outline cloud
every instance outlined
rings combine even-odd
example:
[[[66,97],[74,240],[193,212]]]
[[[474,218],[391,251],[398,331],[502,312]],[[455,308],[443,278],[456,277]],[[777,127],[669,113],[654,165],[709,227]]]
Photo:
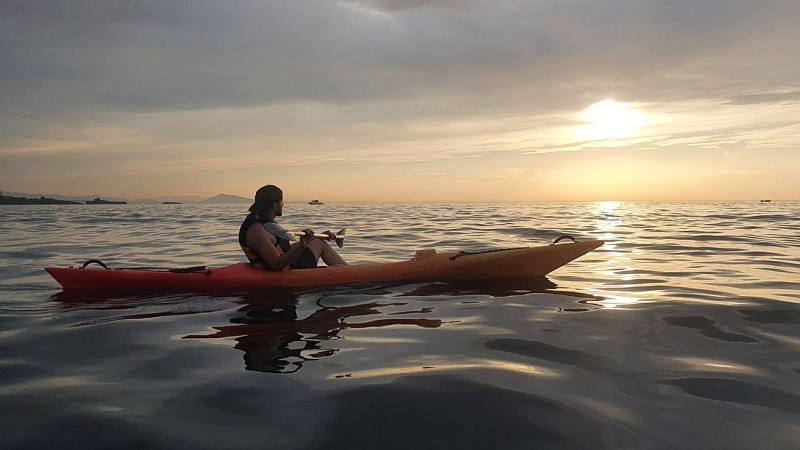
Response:
[[[486,101],[489,108],[500,104],[541,102],[550,106],[567,88],[623,90],[632,80],[647,85],[647,77],[672,72],[697,58],[730,50],[759,34],[787,39],[799,36],[792,18],[800,11],[795,2],[769,1],[762,3],[724,0],[693,2],[680,0],[641,2],[616,1],[452,2],[409,1],[351,2],[387,12],[374,17],[331,1],[283,2],[241,1],[75,1],[67,2],[7,1],[2,9],[3,62],[2,89],[20,106],[50,111],[113,109],[156,111],[230,107],[237,108],[296,101],[359,102],[418,96],[453,102],[463,98],[466,108]]]
[[[728,102],[732,104],[741,105],[766,104],[777,103],[796,103],[800,102],[800,89],[796,90],[763,92],[744,94],[731,97]]]

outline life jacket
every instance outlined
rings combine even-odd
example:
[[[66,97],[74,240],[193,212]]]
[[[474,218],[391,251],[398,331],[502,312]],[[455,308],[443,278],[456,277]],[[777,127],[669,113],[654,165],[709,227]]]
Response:
[[[256,265],[261,265],[262,268],[269,268],[269,266],[257,250],[247,245],[246,239],[248,229],[253,225],[257,223],[262,224],[266,222],[259,219],[255,213],[251,213],[247,215],[242,224],[239,231],[239,243],[242,250],[245,254],[251,264]],[[279,254],[287,253],[291,248],[291,243],[286,239],[275,236],[277,241],[276,246],[275,246]]]

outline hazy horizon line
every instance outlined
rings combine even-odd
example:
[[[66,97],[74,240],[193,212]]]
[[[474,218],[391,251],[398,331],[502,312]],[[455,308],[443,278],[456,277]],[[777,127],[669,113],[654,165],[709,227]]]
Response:
[[[457,200],[433,200],[429,201],[411,200],[327,200],[319,198],[322,203],[335,204],[353,203],[376,204],[485,204],[502,203],[513,204],[536,203],[594,203],[611,202],[634,203],[728,203],[735,202],[739,203],[754,202],[762,203],[762,199],[769,202],[798,202],[800,199],[780,198],[744,198],[690,199],[576,199],[567,200],[563,199],[541,200],[477,200],[473,201]],[[29,196],[23,198],[34,198],[54,196],[64,198],[81,199],[88,198],[92,199],[98,197],[102,199],[131,201],[137,203],[145,203],[167,201],[171,198],[197,198],[202,200],[187,203],[202,203],[219,196],[237,197],[243,199],[242,203],[252,201],[252,197],[248,197],[237,194],[219,193],[207,197],[202,195],[195,194],[167,195],[161,195],[154,197],[130,197],[110,195],[106,196],[98,194],[86,194],[78,195],[51,193],[47,194],[33,193],[27,193],[2,189],[0,194],[12,196],[16,195]],[[310,199],[287,198],[285,203],[307,203]]]

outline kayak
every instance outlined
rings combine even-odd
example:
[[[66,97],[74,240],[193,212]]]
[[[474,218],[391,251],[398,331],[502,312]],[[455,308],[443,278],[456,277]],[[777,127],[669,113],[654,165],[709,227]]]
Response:
[[[48,267],[44,269],[66,290],[146,290],[197,291],[219,289],[241,289],[265,287],[306,288],[369,283],[415,282],[470,280],[494,280],[542,277],[575,259],[603,245],[604,241],[592,240],[523,248],[477,252],[439,253],[435,249],[418,250],[412,259],[396,262],[325,267],[310,269],[289,269],[281,271],[262,270],[244,262],[218,268],[197,267],[182,269],[121,268],[115,269],[87,267],[72,267],[66,268]]]

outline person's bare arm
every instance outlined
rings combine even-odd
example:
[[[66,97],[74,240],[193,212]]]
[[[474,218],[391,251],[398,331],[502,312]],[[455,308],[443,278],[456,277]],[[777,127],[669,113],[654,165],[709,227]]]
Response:
[[[308,243],[306,239],[301,239],[300,242],[294,244],[288,252],[280,255],[276,248],[277,240],[275,236],[265,230],[261,224],[254,224],[248,229],[246,239],[249,246],[255,249],[269,266],[268,269],[279,271],[283,270],[297,260],[299,256],[306,247]]]

